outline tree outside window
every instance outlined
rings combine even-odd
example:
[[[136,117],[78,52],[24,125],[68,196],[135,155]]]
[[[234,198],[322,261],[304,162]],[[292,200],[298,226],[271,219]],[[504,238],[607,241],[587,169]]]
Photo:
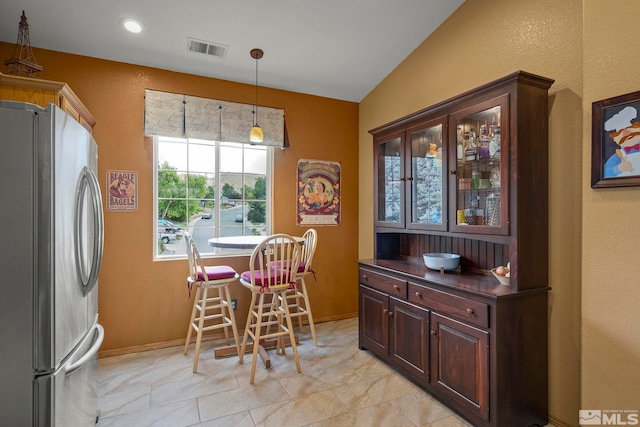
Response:
[[[155,258],[185,257],[185,245],[182,237],[185,231],[191,233],[202,255],[225,255],[239,251],[209,247],[207,241],[213,237],[244,235],[266,235],[271,233],[267,207],[270,202],[267,198],[271,171],[270,164],[273,148],[259,147],[236,143],[157,137],[154,144],[156,189],[155,206],[157,228]]]

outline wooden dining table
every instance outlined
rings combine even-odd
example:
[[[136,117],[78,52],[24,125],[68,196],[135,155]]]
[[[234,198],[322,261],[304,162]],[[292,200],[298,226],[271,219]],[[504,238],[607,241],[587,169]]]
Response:
[[[232,236],[216,237],[208,239],[208,245],[212,247],[231,249],[253,249],[265,240],[269,236],[261,235],[247,235],[245,236]],[[266,351],[267,348],[275,348],[278,342],[274,339],[272,340],[263,340],[259,345],[259,354],[266,369],[271,367],[269,355]],[[236,347],[232,345],[220,347],[214,349],[214,357],[225,357],[237,355]],[[292,236],[299,244],[304,244],[304,238],[297,236]],[[291,345],[290,340],[286,338],[284,340],[285,345]],[[295,335],[296,345],[299,341]],[[252,348],[253,343],[249,343],[252,345],[247,347]]]

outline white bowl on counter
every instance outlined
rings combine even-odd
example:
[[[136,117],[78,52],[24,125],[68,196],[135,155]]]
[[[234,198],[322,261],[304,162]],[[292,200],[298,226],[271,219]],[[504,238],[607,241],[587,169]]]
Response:
[[[458,268],[460,260],[460,255],[456,254],[448,253],[427,253],[422,255],[426,266],[430,269],[439,271],[442,269],[446,271],[454,270]]]

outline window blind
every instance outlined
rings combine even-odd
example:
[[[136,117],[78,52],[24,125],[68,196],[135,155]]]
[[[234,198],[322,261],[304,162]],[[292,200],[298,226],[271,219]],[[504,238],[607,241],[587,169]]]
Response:
[[[285,134],[284,109],[258,106],[258,123],[263,130],[265,140],[261,143],[254,143],[249,141],[249,135],[254,120],[253,113],[254,109],[252,105],[145,89],[144,135],[158,135],[182,138],[192,138],[230,142],[236,142],[285,148]]]

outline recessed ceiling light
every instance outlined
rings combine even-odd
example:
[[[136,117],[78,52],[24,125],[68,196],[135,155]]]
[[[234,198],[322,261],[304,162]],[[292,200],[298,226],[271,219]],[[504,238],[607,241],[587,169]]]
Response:
[[[124,18],[120,21],[122,25],[127,31],[128,31],[132,33],[140,33],[142,30],[142,24],[140,24],[137,20],[130,18]]]

